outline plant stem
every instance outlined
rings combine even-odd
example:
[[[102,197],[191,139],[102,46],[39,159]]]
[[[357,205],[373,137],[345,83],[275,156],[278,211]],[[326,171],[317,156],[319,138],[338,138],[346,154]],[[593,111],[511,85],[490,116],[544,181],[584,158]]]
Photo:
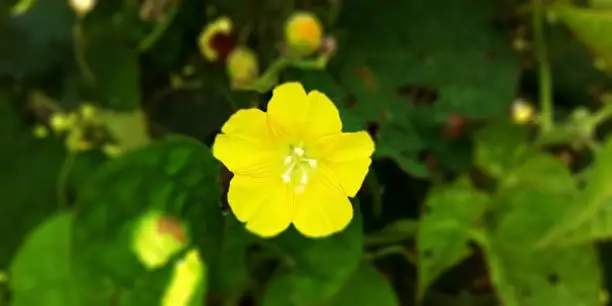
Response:
[[[539,96],[541,112],[540,122],[541,130],[543,133],[550,132],[554,127],[553,117],[552,88],[552,83],[550,63],[548,55],[544,32],[544,15],[543,0],[532,0],[533,8],[532,21],[534,40],[535,55],[538,62],[539,80]]]
[[[168,13],[155,27],[152,32],[139,42],[138,49],[139,53],[144,53],[154,45],[163,35],[169,27],[172,22],[177,14],[178,13],[181,2],[177,2],[173,4]]]
[[[64,208],[68,206],[68,201],[65,190],[72,169],[76,158],[76,152],[68,152],[62,164],[58,174],[56,189],[57,195],[57,200],[59,205]]]

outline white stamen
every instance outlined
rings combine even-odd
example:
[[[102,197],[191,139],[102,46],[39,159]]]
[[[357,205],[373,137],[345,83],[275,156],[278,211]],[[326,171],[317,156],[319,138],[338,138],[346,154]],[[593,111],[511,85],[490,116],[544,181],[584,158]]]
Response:
[[[303,148],[299,147],[295,147],[294,149],[294,153],[301,157],[302,156],[303,156],[305,152]]]
[[[290,183],[291,179],[289,173],[290,172],[285,172],[287,173],[283,173],[282,176],[281,176],[284,183]]]
[[[292,158],[289,154],[289,156],[286,156],[284,162],[285,165],[287,165],[291,163],[292,162]]]
[[[307,161],[309,165],[311,168],[315,168],[317,165],[317,161],[314,159],[308,159]]]
[[[306,184],[308,181],[307,173],[304,171],[301,177],[300,182],[302,184]]]

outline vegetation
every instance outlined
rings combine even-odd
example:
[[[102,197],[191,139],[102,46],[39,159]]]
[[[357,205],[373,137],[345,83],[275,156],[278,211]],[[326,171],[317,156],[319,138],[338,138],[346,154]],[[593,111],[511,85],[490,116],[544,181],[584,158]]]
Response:
[[[612,1],[606,0],[407,0],[403,1],[337,0],[7,0],[0,3],[0,305],[26,306],[129,305],[258,305],[269,306],[416,305],[595,306],[608,304],[612,228],[612,138],[608,137],[612,112]],[[236,205],[227,199],[233,175],[226,160],[212,151],[223,125],[240,109],[257,108],[265,110],[274,89],[286,82],[299,82],[306,90],[323,92],[338,108],[344,132],[368,131],[375,144],[373,161],[357,196],[352,198],[353,214],[349,224],[333,234],[301,230],[297,225],[269,238],[239,221]],[[247,151],[234,150],[234,159],[252,160]],[[336,204],[325,197],[318,204]]]

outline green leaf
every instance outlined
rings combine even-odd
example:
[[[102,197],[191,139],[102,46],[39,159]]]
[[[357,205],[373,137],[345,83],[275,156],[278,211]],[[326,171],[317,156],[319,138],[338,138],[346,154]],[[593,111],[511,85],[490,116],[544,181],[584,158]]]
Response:
[[[13,261],[9,272],[10,284],[13,295],[11,305],[18,306],[28,306],[32,305],[49,306],[63,305],[70,306],[76,306],[80,305],[76,291],[76,287],[71,272],[70,237],[73,217],[71,213],[64,212],[50,218],[34,229],[26,239]]]
[[[365,244],[368,246],[389,244],[390,243],[399,242],[410,239],[416,237],[418,230],[419,225],[418,221],[411,219],[400,219],[389,224],[382,229],[376,232],[365,237]]]
[[[529,186],[542,188],[551,191],[557,191],[562,193],[573,192],[577,192],[577,187],[573,178],[569,173],[567,168],[558,158],[546,153],[540,153],[531,155],[523,160],[522,163],[507,172],[501,180],[501,185],[507,187],[513,186],[515,184],[524,184]]]
[[[563,217],[551,231],[546,234],[540,244],[571,244],[582,243],[594,240],[602,240],[612,236],[612,225],[609,221],[610,213],[610,208],[612,204],[612,188],[611,184],[612,180],[612,138],[608,138],[603,145],[601,151],[599,151],[589,174],[587,184],[583,192],[578,196],[577,201],[580,205],[573,206],[566,210]]]
[[[70,63],[70,52],[72,44],[72,27],[75,21],[75,17],[69,6],[67,1],[59,0],[47,0],[43,1],[36,1],[24,15],[8,17],[0,16],[0,76],[12,76],[26,74],[35,75],[57,66]]]
[[[525,155],[528,149],[527,144],[527,132],[524,127],[514,124],[509,121],[500,121],[488,125],[479,130],[475,136],[475,161],[476,165],[489,174],[498,178],[502,177],[512,168],[520,164],[521,160]]]
[[[136,221],[149,212],[160,211],[166,215],[178,218],[187,228],[186,237],[191,237],[187,244],[197,247],[206,265],[212,265],[216,262],[221,242],[222,218],[218,203],[220,196],[219,186],[217,180],[218,164],[206,147],[195,141],[185,137],[174,136],[154,143],[147,147],[133,151],[115,160],[111,160],[97,171],[81,193],[77,203],[79,208],[75,220],[74,247],[79,257],[75,260],[79,267],[79,277],[86,290],[100,290],[100,288],[128,290],[139,287],[141,282],[146,281],[146,288],[163,288],[170,278],[171,264],[162,267],[162,272],[155,270],[149,272],[137,259],[131,248]],[[159,299],[163,292],[159,290],[147,290],[145,295]],[[174,256],[170,264],[181,257]],[[105,284],[103,280],[113,281]]]
[[[92,35],[92,37],[86,37],[86,41],[83,45],[83,58],[85,67],[83,73],[91,79],[93,89],[98,102],[106,108],[117,110],[121,110],[132,111],[138,108],[140,104],[140,70],[137,51],[127,46],[125,42],[115,37],[108,35]]]
[[[612,39],[609,34],[612,29],[612,11],[608,9],[603,9],[581,8],[565,4],[557,4],[551,8],[551,11],[557,15],[576,35],[580,40],[584,43],[597,55],[605,62],[605,65],[608,70],[612,67]]]
[[[363,240],[362,221],[359,205],[355,205],[353,219],[347,228],[343,231],[326,238],[316,239],[310,239],[303,236],[293,229],[285,232],[272,241],[283,251],[289,262],[289,280],[292,290],[291,299],[297,305],[316,305],[329,299],[339,291],[342,286],[357,268],[362,257]]]
[[[350,116],[363,128],[369,123],[378,123],[377,154],[391,157],[408,173],[422,177],[428,174],[423,165],[418,160],[418,153],[436,142],[424,136],[425,131],[439,126],[453,113],[469,118],[504,115],[515,95],[519,69],[518,62],[507,37],[490,24],[499,3],[485,0],[472,1],[468,4],[451,0],[417,1],[401,1],[382,5],[374,1],[361,0],[344,3],[337,25],[343,32],[339,35],[338,52],[330,63],[330,67],[335,73],[336,81],[354,101],[352,108],[345,111],[345,116]],[[427,99],[418,94],[399,96],[398,91],[409,87],[416,92],[424,88],[429,92]],[[413,104],[426,104],[432,99],[434,105],[419,107]]]
[[[441,274],[467,257],[471,252],[467,244],[470,238],[469,233],[476,225],[477,221],[482,217],[490,200],[489,196],[475,190],[467,183],[460,181],[452,185],[435,188],[430,192],[426,204],[426,212],[420,223],[417,239],[417,245],[419,262],[418,269],[418,297],[421,301],[425,295],[427,289]]]
[[[582,204],[577,201],[578,193],[568,170],[560,163],[556,164],[557,169],[553,168],[554,162],[542,162],[547,167],[533,166],[525,169],[512,185],[503,186],[493,200],[495,210],[489,220],[486,232],[474,232],[474,237],[485,251],[489,266],[492,280],[503,303],[508,306],[553,305],[566,306],[585,305],[599,305],[599,291],[602,285],[598,261],[593,245],[585,244],[573,247],[544,249],[536,247],[541,236],[560,220],[567,211]],[[539,184],[532,184],[534,176],[549,181]]]
[[[147,123],[145,115],[141,109],[136,109],[135,111],[127,112],[101,111],[99,115],[100,120],[106,124],[117,141],[120,147],[123,152],[144,146],[150,143],[151,139],[147,130]]]
[[[222,247],[218,265],[211,267],[211,292],[227,299],[232,300],[239,298],[248,285],[249,277],[249,273],[247,263],[247,249],[256,241],[257,237],[246,231],[243,224],[238,221],[232,214],[228,214],[225,218],[225,224]]]
[[[361,263],[357,271],[351,276],[347,282],[328,305],[333,306],[373,305],[384,306],[389,306],[400,305],[391,285],[384,279],[380,273],[367,263]]]
[[[370,265],[362,262],[357,269],[346,281],[341,288],[325,305],[329,306],[370,305],[391,306],[400,304],[390,284]],[[276,306],[299,305],[292,303],[291,279],[287,274],[275,276],[268,284],[267,288],[262,300],[262,306]]]

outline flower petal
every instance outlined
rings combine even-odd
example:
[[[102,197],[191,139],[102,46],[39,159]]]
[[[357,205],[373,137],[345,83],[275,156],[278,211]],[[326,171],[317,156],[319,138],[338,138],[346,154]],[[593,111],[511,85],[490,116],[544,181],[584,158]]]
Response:
[[[349,200],[339,186],[332,181],[330,176],[320,173],[315,179],[309,182],[304,193],[296,194],[296,209],[293,223],[296,229],[305,236],[313,238],[325,237],[341,231],[349,224],[353,216],[353,208]]]
[[[250,175],[262,177],[270,175],[280,167],[283,157],[272,137],[268,127],[266,114],[260,110],[252,108],[238,111],[226,122],[222,128],[222,133],[216,136],[212,149],[213,155],[219,160],[231,171],[235,174]]]
[[[360,160],[371,157],[375,149],[375,145],[370,135],[365,131],[359,131],[361,132],[345,133],[340,133],[320,138],[315,142],[316,146],[317,155],[326,161],[335,162],[342,162]]]
[[[371,158],[365,158],[344,162],[324,162],[323,166],[329,169],[333,174],[345,193],[349,197],[354,197],[361,188],[366,176],[369,171],[369,167],[371,163]]]
[[[347,196],[354,197],[360,189],[367,174],[371,163],[371,156],[374,151],[374,142],[366,131],[351,133],[340,133],[321,138],[316,141],[316,146],[317,156],[320,156],[322,166],[326,168],[335,178],[343,189]]]
[[[263,205],[269,195],[269,191],[267,188],[268,180],[261,178],[257,178],[241,175],[234,175],[230,182],[227,198],[230,207],[237,219],[241,222],[246,222],[258,211],[260,206]]]
[[[341,121],[338,109],[334,103],[324,94],[318,91],[314,90],[308,93],[308,99],[310,103],[310,106],[308,114],[308,122],[305,131],[306,136],[312,139],[331,134],[341,133],[342,129],[342,121]]]
[[[274,133],[282,135],[298,136],[302,129],[306,121],[308,113],[309,105],[308,97],[302,85],[296,82],[288,82],[280,85],[274,88],[272,95],[267,107],[267,113],[273,127]]]
[[[252,216],[248,218],[246,226],[247,230],[262,237],[267,238],[273,237],[279,234],[288,228],[293,218],[294,212],[294,200],[293,193],[288,189],[289,185],[285,184],[279,179],[278,181],[269,181],[271,180],[262,181],[258,184],[251,187],[260,189],[253,193],[244,195],[244,199],[255,196],[264,199]],[[258,193],[263,193],[266,195],[258,195]]]

